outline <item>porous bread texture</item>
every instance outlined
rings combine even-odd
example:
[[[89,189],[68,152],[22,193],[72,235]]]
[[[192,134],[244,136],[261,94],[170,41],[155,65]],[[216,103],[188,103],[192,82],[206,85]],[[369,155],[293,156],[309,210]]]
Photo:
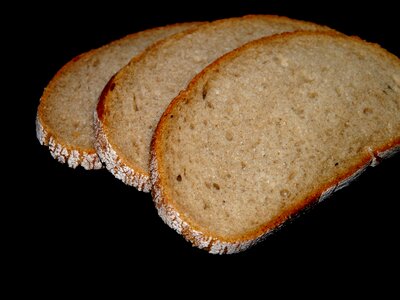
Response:
[[[187,90],[174,99],[162,116],[152,140],[150,165],[153,187],[152,192],[159,214],[165,222],[197,247],[219,254],[239,252],[254,244],[305,208],[324,199],[356,177],[369,165],[375,166],[379,160],[400,150],[400,60],[377,45],[368,43],[356,38],[330,33],[297,32],[284,34],[254,41],[226,55],[202,71],[190,84]]]
[[[86,169],[98,169],[102,167],[102,163],[96,153],[94,146],[93,112],[96,107],[98,98],[102,90],[110,78],[134,56],[137,55],[150,45],[163,38],[181,31],[198,25],[200,23],[184,23],[152,29],[129,35],[102,47],[77,56],[60,69],[47,86],[41,98],[37,113],[36,126],[37,137],[42,145],[48,145],[52,156],[62,163],[67,163],[70,167],[75,168],[80,165]]]
[[[149,150],[152,134],[162,113],[170,102],[187,84],[202,69],[217,58],[249,41],[278,33],[303,29],[308,30],[332,30],[326,27],[307,22],[294,20],[284,17],[259,15],[219,20],[198,27],[172,36],[152,46],[119,71],[103,92],[97,111],[98,116],[96,133],[97,137],[96,147],[102,160],[115,176],[123,181],[136,187],[140,190],[148,191],[151,186],[149,174]],[[140,182],[142,186],[138,186],[135,182]]]

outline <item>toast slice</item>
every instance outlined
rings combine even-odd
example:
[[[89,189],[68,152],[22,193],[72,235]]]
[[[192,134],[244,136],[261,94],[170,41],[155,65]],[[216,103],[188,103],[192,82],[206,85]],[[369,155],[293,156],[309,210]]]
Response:
[[[161,115],[170,102],[187,84],[195,75],[211,62],[225,53],[238,47],[249,41],[262,37],[278,33],[299,30],[330,30],[329,28],[306,22],[294,20],[284,17],[258,15],[219,20],[198,27],[172,36],[154,45],[132,61],[112,78],[103,92],[97,108],[96,129],[96,149],[101,159],[113,174],[127,184],[134,186],[139,190],[148,192],[151,187],[149,169],[149,154],[151,138],[155,127]]]
[[[152,194],[159,214],[164,222],[198,247],[213,253],[232,253],[241,251],[255,244],[296,214],[346,185],[369,166],[373,166],[383,158],[400,150],[400,60],[377,45],[365,42],[360,39],[332,33],[298,32],[279,35],[254,41],[222,57],[196,76],[185,91],[175,98],[164,113],[153,136],[151,151]]]
[[[96,108],[97,102],[102,90],[110,78],[133,57],[155,42],[168,36],[187,29],[196,27],[199,23],[184,23],[152,29],[129,35],[102,47],[77,56],[60,69],[47,86],[41,98],[37,113],[36,126],[37,137],[42,145],[47,145],[53,157],[62,163],[67,163],[70,167],[75,168],[80,165],[86,169],[100,169],[102,164],[95,151],[94,144],[93,112]]]

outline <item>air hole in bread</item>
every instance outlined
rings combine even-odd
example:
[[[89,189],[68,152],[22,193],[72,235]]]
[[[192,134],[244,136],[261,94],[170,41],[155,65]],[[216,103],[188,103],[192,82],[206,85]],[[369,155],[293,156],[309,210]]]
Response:
[[[280,189],[280,195],[285,199],[289,198],[290,196],[290,191],[286,189],[282,189],[281,191]]]
[[[304,109],[300,108],[292,107],[292,109],[296,115],[300,116],[298,117],[304,118]]]
[[[177,181],[180,182],[182,181],[182,176],[179,174],[176,178]]]
[[[309,92],[308,96],[310,97],[308,98],[315,99],[318,95],[318,93],[313,91],[314,92]]]
[[[99,58],[98,58],[94,59],[94,60],[92,64],[93,67],[97,67],[98,66],[100,62]]]
[[[207,82],[206,82],[203,87],[202,94],[203,101],[206,97],[208,92],[208,86]]]
[[[139,111],[138,105],[137,104],[136,97],[137,96],[133,95],[133,107],[136,112]]]
[[[228,131],[227,131],[225,135],[225,136],[228,141],[232,141],[233,140],[233,136],[232,132]]]
[[[373,113],[373,109],[368,107],[367,107],[363,109],[363,114],[367,114],[366,115]]]

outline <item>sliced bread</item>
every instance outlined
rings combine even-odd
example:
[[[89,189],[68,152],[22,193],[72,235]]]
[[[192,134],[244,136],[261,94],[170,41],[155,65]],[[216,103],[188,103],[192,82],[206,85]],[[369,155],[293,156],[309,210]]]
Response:
[[[356,38],[330,33],[297,32],[279,35],[254,41],[226,55],[202,71],[178,97],[174,99],[162,116],[152,140],[151,157],[152,194],[159,214],[165,222],[197,247],[219,254],[239,252],[255,244],[294,215],[346,185],[368,166],[376,164],[380,159],[400,150],[400,60],[377,45],[368,43]]]
[[[103,166],[95,151],[94,144],[93,112],[96,107],[99,95],[110,78],[134,56],[137,55],[150,45],[159,40],[176,33],[196,26],[200,23],[185,23],[152,29],[130,35],[102,47],[77,56],[60,69],[47,86],[41,98],[37,113],[36,126],[37,137],[42,145],[48,145],[53,157],[62,163],[67,163],[70,167],[75,168],[80,165],[86,169],[98,169]]]
[[[96,148],[101,159],[113,174],[127,184],[132,185],[141,190],[148,192],[151,187],[149,169],[149,154],[151,138],[155,127],[161,115],[170,102],[187,84],[195,75],[211,62],[225,53],[238,47],[249,41],[278,33],[300,30],[330,30],[329,28],[306,22],[294,20],[284,17],[258,15],[220,20],[205,24],[191,30],[174,35],[152,46],[139,56],[135,58],[112,78],[103,92],[97,108],[96,126]]]

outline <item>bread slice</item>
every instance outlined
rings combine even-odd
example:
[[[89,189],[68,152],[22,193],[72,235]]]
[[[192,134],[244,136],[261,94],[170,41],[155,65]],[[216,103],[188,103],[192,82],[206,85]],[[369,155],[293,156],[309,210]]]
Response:
[[[162,116],[152,140],[151,157],[152,194],[159,214],[165,222],[197,247],[219,254],[239,252],[253,245],[305,208],[326,198],[330,194],[346,185],[369,166],[374,165],[383,158],[400,150],[400,60],[375,44],[370,44],[357,38],[330,33],[297,32],[279,35],[254,41],[222,57],[196,76],[187,89],[174,99]]]
[[[330,30],[327,28],[311,23],[293,20],[283,17],[258,15],[220,20],[206,24],[185,32],[179,33],[156,44],[134,59],[113,78],[103,92],[97,108],[98,120],[96,116],[96,148],[101,159],[115,176],[127,184],[132,185],[141,190],[148,192],[151,187],[148,164],[151,138],[155,127],[161,115],[170,102],[187,84],[194,76],[206,66],[221,55],[242,45],[247,42],[263,36],[302,29],[309,30]]]
[[[96,107],[99,95],[110,78],[134,56],[138,54],[154,42],[181,31],[197,26],[200,23],[185,23],[152,29],[130,35],[102,47],[77,56],[59,70],[44,91],[38,108],[36,124],[37,137],[42,145],[48,145],[53,157],[62,163],[67,163],[70,167],[75,168],[80,165],[87,169],[100,169],[102,165],[96,153],[94,146],[93,112]]]

